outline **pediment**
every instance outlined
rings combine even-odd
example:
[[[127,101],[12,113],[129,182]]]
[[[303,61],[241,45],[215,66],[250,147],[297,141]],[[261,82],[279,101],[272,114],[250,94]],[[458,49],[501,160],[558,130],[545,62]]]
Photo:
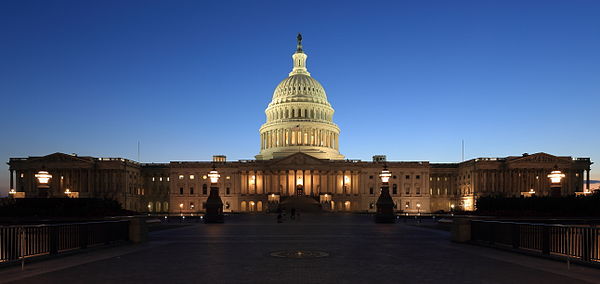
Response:
[[[58,152],[45,156],[33,158],[32,160],[48,163],[52,163],[71,162],[86,162],[88,163],[93,162],[88,159],[87,159],[73,155],[66,154]]]
[[[275,161],[272,165],[275,166],[285,166],[289,165],[300,166],[316,166],[325,164],[329,160],[321,160],[307,154],[299,152]]]
[[[552,155],[545,153],[541,152],[539,153],[533,154],[521,157],[517,157],[511,160],[510,159],[510,163],[516,163],[514,164],[525,163],[555,163],[564,162],[565,158]]]

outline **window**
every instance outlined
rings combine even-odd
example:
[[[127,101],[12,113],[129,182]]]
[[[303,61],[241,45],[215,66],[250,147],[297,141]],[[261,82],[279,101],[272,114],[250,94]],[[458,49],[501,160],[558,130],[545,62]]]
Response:
[[[193,175],[189,175],[189,179],[192,180],[196,179],[195,178],[195,176]]]
[[[405,177],[406,179],[410,179],[410,175],[406,175]]]
[[[398,184],[393,184],[393,191],[392,191],[394,195],[398,194],[397,185]]]
[[[226,189],[226,194],[229,195],[230,193],[230,189],[228,186]]]
[[[202,194],[205,195],[207,194],[207,185],[205,184],[203,184],[202,189]]]
[[[170,177],[167,177],[167,181],[170,181]]]
[[[393,179],[397,179],[397,176],[395,175],[394,174]]]
[[[184,179],[184,175],[179,175],[179,180],[183,180]]]
[[[416,188],[416,194],[419,195],[421,194],[420,189],[420,188],[418,185]]]
[[[193,210],[194,210],[195,206],[194,202],[190,202],[190,209]]]
[[[183,195],[184,190],[183,187],[180,187],[179,192],[180,195]]]
[[[416,179],[420,179],[420,175],[416,175]]]
[[[373,175],[371,175],[370,174],[369,179],[373,179]]]
[[[194,193],[194,188],[192,187],[190,187],[190,194],[193,195]]]
[[[156,181],[155,180],[155,177],[152,177],[152,182]],[[61,178],[62,180],[62,175]]]
[[[405,192],[407,195],[410,194],[410,186],[406,185],[405,186]]]
[[[163,182],[161,181],[163,181],[163,177],[159,177],[159,181]]]
[[[374,194],[374,188],[372,187],[370,187],[369,192],[371,195]]]

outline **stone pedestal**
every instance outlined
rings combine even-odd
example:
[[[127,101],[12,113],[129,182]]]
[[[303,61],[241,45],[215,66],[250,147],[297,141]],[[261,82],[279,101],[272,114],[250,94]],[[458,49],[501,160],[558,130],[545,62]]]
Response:
[[[393,200],[389,193],[389,186],[386,182],[382,187],[380,195],[376,203],[377,210],[375,216],[375,223],[395,223],[394,204]]]
[[[147,241],[148,229],[147,230],[146,218],[144,217],[134,217],[136,218],[132,218],[129,222],[129,240],[133,243],[142,243]]]
[[[467,242],[471,240],[471,222],[469,219],[459,218],[454,218],[451,230],[451,240],[455,242],[459,242],[462,243]]]
[[[561,186],[559,185],[552,185],[550,189],[550,196],[553,197],[561,197]]]
[[[204,217],[204,223],[224,223],[223,207],[223,203],[219,195],[219,191],[218,187],[212,187],[211,185],[209,197],[207,198],[206,205],[206,213]]]

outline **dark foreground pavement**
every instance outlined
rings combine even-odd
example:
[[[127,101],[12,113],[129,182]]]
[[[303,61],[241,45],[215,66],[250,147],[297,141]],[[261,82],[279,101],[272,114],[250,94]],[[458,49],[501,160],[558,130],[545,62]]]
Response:
[[[0,281],[15,281],[19,283],[277,283],[600,283],[600,270],[572,265],[569,270],[564,263],[468,245],[451,243],[447,232],[401,224],[375,225],[370,216],[346,215],[305,215],[299,221],[276,224],[274,216],[260,215],[228,216],[226,224],[218,225],[197,224],[176,229],[151,232],[150,242],[142,245],[119,247],[29,264],[23,273],[17,266],[0,270]],[[328,253],[328,257],[299,259],[272,257],[270,253],[283,250],[303,250],[322,251]]]

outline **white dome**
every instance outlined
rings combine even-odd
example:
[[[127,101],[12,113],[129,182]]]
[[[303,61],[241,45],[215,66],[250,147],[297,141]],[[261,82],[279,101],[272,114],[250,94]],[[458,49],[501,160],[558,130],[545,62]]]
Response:
[[[272,100],[269,106],[271,107],[277,104],[289,102],[307,102],[324,104],[330,106],[324,89],[320,83],[309,75],[300,74],[296,74],[286,78],[279,83],[275,89]]]
[[[327,100],[326,92],[320,83],[312,77],[306,68],[307,55],[302,51],[301,38],[299,34],[297,51],[292,55],[293,61],[293,68],[288,77],[281,81],[274,90],[271,102],[265,111],[267,119],[260,129],[261,139],[261,153],[255,157],[259,159],[271,159],[284,157],[298,152],[302,152],[321,159],[343,159],[343,155],[340,154],[338,141],[340,130],[333,120],[334,110]]]

